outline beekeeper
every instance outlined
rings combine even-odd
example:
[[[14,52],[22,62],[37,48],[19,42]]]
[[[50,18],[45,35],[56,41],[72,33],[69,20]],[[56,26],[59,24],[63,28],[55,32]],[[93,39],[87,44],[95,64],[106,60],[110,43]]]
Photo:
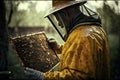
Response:
[[[59,34],[65,42],[63,46],[56,50],[56,52],[61,53],[59,71],[52,72],[48,72],[44,73],[33,69],[27,68],[26,67],[25,74],[29,76],[30,76],[34,79],[43,80],[41,79],[50,80],[110,80],[109,71],[109,63],[110,65],[109,58],[110,57],[109,50],[109,46],[107,36],[101,25],[101,20],[98,14],[89,8],[84,4],[88,2],[86,1],[63,0],[53,0],[52,6],[52,10],[51,8],[50,11],[46,16],[50,21],[53,25],[56,30],[57,30]]]

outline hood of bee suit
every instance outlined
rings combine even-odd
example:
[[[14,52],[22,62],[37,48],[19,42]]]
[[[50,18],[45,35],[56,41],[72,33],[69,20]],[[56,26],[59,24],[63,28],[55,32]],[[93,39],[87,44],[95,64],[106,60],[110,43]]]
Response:
[[[46,17],[49,19],[53,26],[57,31],[63,40],[64,40],[64,37],[67,33],[66,27],[64,23],[64,20],[62,20],[61,16],[58,14],[60,19],[61,19],[61,20],[63,27],[61,27],[58,23],[57,19],[55,19],[55,17],[54,13],[58,13],[58,12],[63,9],[65,9],[69,7],[75,6],[76,5],[80,6],[86,3],[88,1],[84,1],[82,0],[82,1],[68,0],[53,0],[52,3],[52,8],[50,8],[48,12],[45,16]]]

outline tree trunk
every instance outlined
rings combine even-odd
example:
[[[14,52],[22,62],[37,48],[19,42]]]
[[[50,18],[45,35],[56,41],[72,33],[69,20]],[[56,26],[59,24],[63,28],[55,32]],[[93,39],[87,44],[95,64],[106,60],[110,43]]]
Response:
[[[6,13],[4,0],[0,0],[0,80],[4,80],[8,79],[8,68],[7,57],[9,44],[8,37],[8,32],[6,24],[6,20],[5,15]]]

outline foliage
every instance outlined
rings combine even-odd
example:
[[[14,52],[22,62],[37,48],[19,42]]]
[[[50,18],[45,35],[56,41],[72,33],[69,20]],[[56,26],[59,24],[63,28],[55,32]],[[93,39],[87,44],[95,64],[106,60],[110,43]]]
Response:
[[[10,23],[9,26],[46,26],[47,25],[48,27],[49,23],[46,19],[45,20],[43,16],[45,15],[46,11],[43,11],[37,12],[36,9],[37,2],[25,1],[6,1],[7,13],[6,18],[8,22],[10,17],[9,16],[12,9],[13,11],[12,15],[14,15],[10,18],[12,18]],[[25,10],[26,9],[19,9],[19,6],[23,4],[27,4],[28,6],[29,7]],[[40,2],[39,0],[38,2]]]
[[[120,72],[119,68],[120,66],[119,61],[120,53],[119,55],[120,47],[120,26],[119,28],[120,24],[120,19],[119,21],[120,17],[120,14],[115,13],[115,9],[110,7],[110,6],[104,3],[104,5],[102,9],[98,9],[98,10],[102,17],[103,27],[106,31],[108,35],[108,37],[110,44],[110,49],[111,53],[110,57],[111,71],[111,80],[116,80],[120,79],[120,75],[119,71]]]

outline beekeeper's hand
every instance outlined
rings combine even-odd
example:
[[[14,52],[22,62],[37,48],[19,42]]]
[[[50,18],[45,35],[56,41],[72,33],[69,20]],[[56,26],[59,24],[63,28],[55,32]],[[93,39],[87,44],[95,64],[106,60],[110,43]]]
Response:
[[[59,49],[60,48],[60,44],[56,43],[58,42],[53,38],[49,38],[51,39],[48,39],[48,42],[51,48],[54,49]]]
[[[25,74],[28,78],[36,80],[43,80],[44,78],[44,73],[40,71],[30,68],[26,67],[24,71]]]

